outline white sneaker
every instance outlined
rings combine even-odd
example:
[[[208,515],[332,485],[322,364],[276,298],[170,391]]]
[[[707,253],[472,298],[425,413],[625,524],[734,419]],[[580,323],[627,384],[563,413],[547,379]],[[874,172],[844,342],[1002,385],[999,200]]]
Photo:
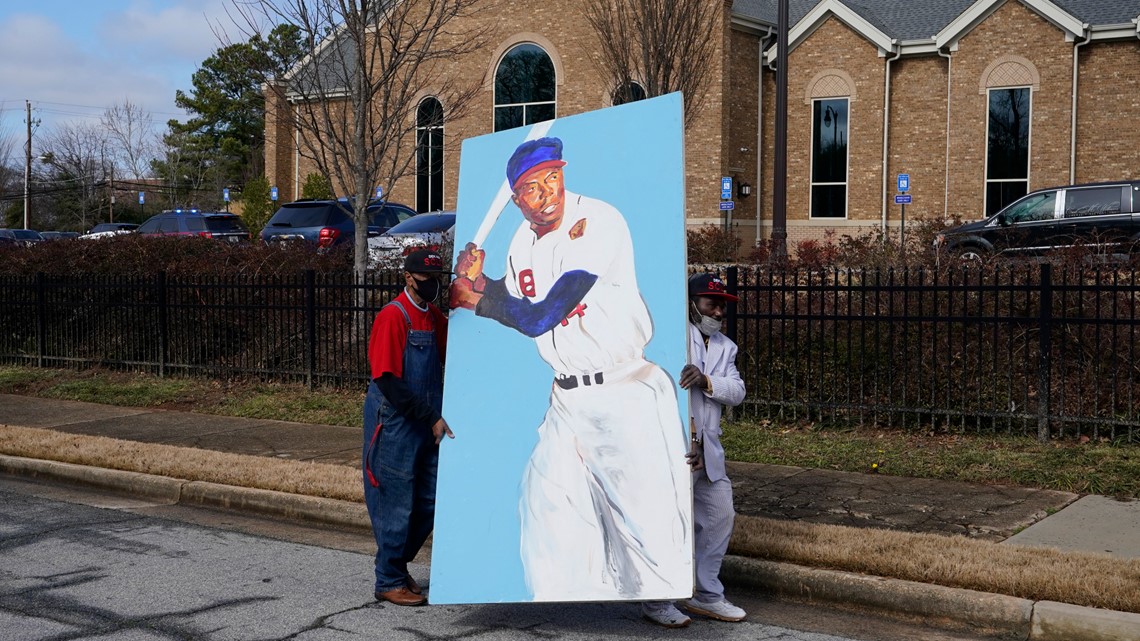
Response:
[[[689,612],[706,616],[717,620],[729,622],[738,622],[743,620],[746,616],[746,612],[742,609],[732,604],[725,599],[709,603],[703,602],[694,598],[686,601],[684,606]]]
[[[679,610],[670,602],[647,602],[642,604],[642,616],[646,619],[667,628],[682,628],[687,626],[692,622],[690,618]]]

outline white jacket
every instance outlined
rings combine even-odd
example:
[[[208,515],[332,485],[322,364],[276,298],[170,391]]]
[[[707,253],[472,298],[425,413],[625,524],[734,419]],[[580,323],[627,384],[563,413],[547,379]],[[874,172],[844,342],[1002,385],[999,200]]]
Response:
[[[697,435],[703,442],[704,465],[710,482],[726,478],[724,449],[720,441],[721,431],[720,419],[723,405],[736,406],[743,401],[745,394],[744,383],[736,366],[737,346],[732,340],[720,333],[711,336],[706,349],[704,337],[696,326],[689,323],[690,342],[688,359],[702,371],[711,382],[712,393],[694,387],[690,388],[690,414],[695,423]]]

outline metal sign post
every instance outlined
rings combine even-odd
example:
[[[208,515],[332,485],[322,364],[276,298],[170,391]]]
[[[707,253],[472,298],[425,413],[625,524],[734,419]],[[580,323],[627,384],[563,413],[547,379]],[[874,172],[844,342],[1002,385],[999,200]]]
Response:
[[[905,206],[911,202],[911,196],[906,193],[910,187],[910,181],[909,174],[901,173],[897,177],[897,183],[898,191],[903,193],[895,196],[895,202],[900,205],[901,209],[900,216],[900,250],[905,253]]]

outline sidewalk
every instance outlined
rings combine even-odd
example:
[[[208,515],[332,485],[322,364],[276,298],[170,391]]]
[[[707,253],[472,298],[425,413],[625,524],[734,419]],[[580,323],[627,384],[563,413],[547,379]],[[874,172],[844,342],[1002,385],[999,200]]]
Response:
[[[1081,497],[1072,493],[757,464],[729,463],[739,514],[777,519],[972,537],[991,541],[1107,553],[1123,558],[1140,558],[1140,501],[1119,501],[1094,495]],[[359,429],[111,406],[0,394],[0,425],[48,428],[64,432],[260,456],[358,466],[361,435]],[[812,594],[813,598],[847,600],[856,594],[859,605],[956,620],[988,618],[995,628],[1003,627],[1025,639],[1140,639],[1140,615],[1055,604],[886,579],[867,581],[869,577],[731,557],[726,560],[725,577],[744,586]],[[307,517],[368,527],[363,505],[250,490],[257,498],[234,501],[244,488],[227,488],[222,504],[255,504],[268,511],[294,514],[301,508]],[[71,466],[15,465],[9,457],[0,456],[0,472],[77,478],[122,487],[124,482],[109,479],[131,473],[85,470],[81,475],[59,471]]]

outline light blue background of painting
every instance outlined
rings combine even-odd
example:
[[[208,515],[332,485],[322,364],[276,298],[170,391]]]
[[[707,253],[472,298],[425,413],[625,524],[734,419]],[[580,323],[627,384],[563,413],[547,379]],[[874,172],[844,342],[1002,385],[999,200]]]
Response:
[[[549,402],[553,373],[539,356],[533,339],[463,309],[450,316],[443,413],[457,437],[441,445],[430,592],[431,603],[531,602],[519,554],[519,484]],[[679,93],[556,120],[547,135],[563,139],[566,190],[607,201],[624,214],[632,234],[639,287],[653,317],[654,333],[645,356],[665,369],[675,381],[685,363],[687,339],[682,102]],[[462,147],[455,252],[474,236],[504,178],[506,161],[531,130],[525,127],[465,140]],[[524,218],[516,206],[509,201],[483,246],[486,251],[485,273],[492,278],[503,277],[509,241]],[[688,417],[688,394],[677,388],[681,416]],[[687,417],[677,438],[687,440]]]

